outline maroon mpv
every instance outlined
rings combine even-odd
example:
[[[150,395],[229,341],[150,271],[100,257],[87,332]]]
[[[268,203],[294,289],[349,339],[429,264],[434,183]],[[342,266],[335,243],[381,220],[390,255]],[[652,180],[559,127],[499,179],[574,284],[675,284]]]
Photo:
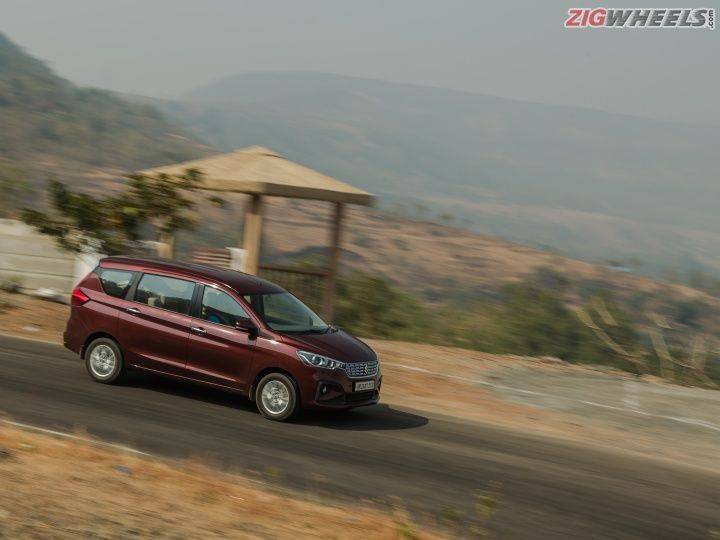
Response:
[[[64,346],[81,355],[92,378],[101,383],[114,383],[129,369],[146,371],[238,392],[249,397],[266,418],[281,421],[289,419],[301,408],[316,407],[346,409],[378,403],[381,380],[379,360],[373,350],[360,340],[324,322],[298,299],[277,285],[253,276],[209,266],[161,260],[110,257],[102,260],[98,267],[78,284],[71,296],[71,313],[64,336]]]

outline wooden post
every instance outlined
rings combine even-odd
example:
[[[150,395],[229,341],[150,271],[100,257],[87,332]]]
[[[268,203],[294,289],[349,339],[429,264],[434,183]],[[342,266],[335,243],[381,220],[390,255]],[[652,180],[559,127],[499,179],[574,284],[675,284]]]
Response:
[[[161,232],[159,236],[158,256],[169,259],[172,259],[174,255],[174,235],[171,233]]]
[[[243,246],[246,252],[245,267],[244,271],[249,274],[257,275],[259,270],[260,248],[262,232],[263,202],[260,195],[252,195],[248,203],[245,215]]]
[[[344,211],[344,207],[342,203],[335,203],[333,219],[330,231],[330,242],[329,259],[324,293],[323,298],[323,317],[327,323],[331,323],[334,316],[334,301],[338,269],[341,250],[342,232],[342,223]]]

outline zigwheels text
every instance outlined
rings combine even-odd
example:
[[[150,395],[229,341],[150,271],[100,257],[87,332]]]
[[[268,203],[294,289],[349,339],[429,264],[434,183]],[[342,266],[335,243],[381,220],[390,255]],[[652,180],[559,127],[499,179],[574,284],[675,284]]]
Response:
[[[572,8],[568,10],[568,16],[563,25],[567,28],[704,28],[715,29],[715,8],[683,8],[671,9],[667,8],[647,9],[624,9],[599,7],[597,8]]]

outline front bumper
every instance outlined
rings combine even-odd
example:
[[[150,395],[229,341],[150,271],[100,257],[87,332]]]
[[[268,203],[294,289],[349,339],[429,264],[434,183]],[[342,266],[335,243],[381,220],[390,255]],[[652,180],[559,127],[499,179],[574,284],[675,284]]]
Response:
[[[364,377],[349,377],[345,371],[339,369],[331,371],[320,369],[313,369],[311,377],[305,379],[306,383],[302,385],[301,391],[303,395],[303,406],[311,408],[350,408],[378,404],[382,381],[382,376],[379,370],[375,375]],[[355,391],[355,383],[361,381],[374,381],[375,389]]]
[[[315,397],[313,405],[316,407],[324,407],[345,409],[353,407],[363,407],[369,405],[375,405],[380,399],[380,387],[382,380],[375,382],[375,390],[362,390],[358,392],[346,392],[344,388],[335,381],[319,381],[315,389]]]

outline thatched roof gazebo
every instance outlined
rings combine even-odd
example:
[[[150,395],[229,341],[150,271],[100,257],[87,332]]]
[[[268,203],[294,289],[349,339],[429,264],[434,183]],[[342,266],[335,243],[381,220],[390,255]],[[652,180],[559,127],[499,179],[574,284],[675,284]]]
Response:
[[[325,274],[325,290],[323,296],[323,314],[328,320],[332,320],[334,292],[341,246],[342,223],[345,204],[373,205],[374,195],[287,159],[266,147],[254,146],[229,153],[140,171],[144,175],[166,174],[172,176],[182,175],[187,169],[198,169],[204,176],[203,189],[207,191],[241,193],[251,196],[245,214],[244,236],[242,248],[246,250],[245,272],[257,275],[260,267],[260,256],[263,216],[263,198],[269,196],[326,201],[334,204],[333,220],[329,236],[330,242],[329,264]]]

